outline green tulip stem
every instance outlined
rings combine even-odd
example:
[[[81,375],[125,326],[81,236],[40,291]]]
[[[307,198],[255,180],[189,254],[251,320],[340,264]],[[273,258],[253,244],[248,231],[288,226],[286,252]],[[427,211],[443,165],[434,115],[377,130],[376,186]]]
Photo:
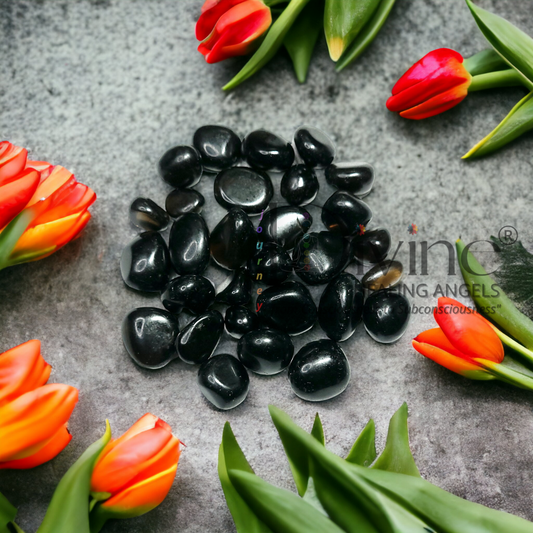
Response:
[[[533,90],[533,83],[530,82],[513,69],[507,69],[507,70],[485,73],[473,76],[471,84],[469,88],[469,92],[477,91],[501,87],[525,86],[529,90]]]
[[[264,4],[270,7],[280,4],[285,3],[287,3],[288,0],[263,0]]]
[[[493,326],[494,330],[500,339],[504,344],[522,355],[529,363],[533,364],[533,352],[529,350],[513,339],[502,332],[498,329]]]

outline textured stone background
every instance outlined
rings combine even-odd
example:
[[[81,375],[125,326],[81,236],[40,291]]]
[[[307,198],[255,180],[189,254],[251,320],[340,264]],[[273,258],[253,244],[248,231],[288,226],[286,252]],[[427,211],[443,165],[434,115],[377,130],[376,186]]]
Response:
[[[285,375],[270,378],[252,377],[248,401],[231,412],[218,412],[204,401],[196,386],[196,369],[176,361],[158,373],[136,368],[124,351],[120,336],[120,320],[134,306],[159,305],[156,297],[149,298],[127,290],[120,279],[119,258],[123,246],[136,234],[126,217],[130,201],[142,194],[162,204],[169,190],[154,170],[159,156],[172,145],[190,142],[195,128],[206,123],[224,123],[242,134],[262,126],[290,138],[294,129],[304,123],[322,127],[336,139],[340,158],[368,160],[377,168],[377,184],[368,201],[375,211],[375,222],[389,227],[396,243],[405,241],[398,257],[407,263],[407,242],[486,238],[508,224],[515,226],[529,249],[533,244],[533,220],[531,187],[533,136],[528,135],[491,158],[465,163],[458,157],[493,128],[525,92],[519,88],[477,93],[447,114],[416,124],[386,112],[385,101],[395,80],[411,63],[435,47],[450,46],[467,56],[487,46],[462,0],[400,0],[377,40],[356,64],[337,75],[322,43],[314,59],[307,84],[299,87],[284,53],[231,95],[219,89],[238,69],[242,60],[209,67],[195,50],[194,27],[201,0],[137,0],[45,1],[0,0],[0,137],[30,148],[32,157],[64,165],[99,193],[93,219],[82,238],[48,259],[0,273],[0,352],[34,337],[42,341],[44,356],[55,368],[51,379],[80,387],[81,397],[70,424],[74,441],[55,461],[29,472],[1,472],[0,489],[20,510],[20,525],[29,533],[38,527],[58,480],[82,451],[102,433],[106,416],[118,435],[148,410],[167,420],[186,444],[174,488],[161,508],[139,519],[108,524],[106,532],[229,532],[235,530],[218,482],[216,463],[223,423],[229,419],[256,472],[277,485],[292,488],[290,472],[266,408],[271,402],[286,410],[301,424],[309,428],[316,410],[322,415],[331,450],[345,454],[370,416],[376,420],[380,447],[384,442],[388,419],[404,400],[409,404],[412,449],[424,477],[455,494],[532,520],[533,420],[530,394],[501,384],[469,382],[424,359],[411,348],[410,339],[434,323],[431,315],[414,316],[406,335],[394,346],[377,345],[361,328],[344,346],[352,366],[352,381],[344,395],[318,406],[302,402],[292,394]],[[460,284],[460,276],[448,276],[445,250],[431,250],[428,276],[407,276],[406,285],[426,283],[430,295],[412,298],[415,305],[433,305],[436,284]],[[480,4],[501,14],[533,35],[530,3],[519,0],[480,0]],[[206,217],[211,230],[223,213],[211,196],[211,178],[205,177],[199,188],[210,200]],[[225,338],[217,350],[235,352],[235,342]],[[295,343],[322,337],[318,327]],[[211,267],[209,277],[220,283],[225,273]],[[415,238],[407,234],[408,225],[415,222],[421,230]],[[324,185],[319,201],[331,194]]]

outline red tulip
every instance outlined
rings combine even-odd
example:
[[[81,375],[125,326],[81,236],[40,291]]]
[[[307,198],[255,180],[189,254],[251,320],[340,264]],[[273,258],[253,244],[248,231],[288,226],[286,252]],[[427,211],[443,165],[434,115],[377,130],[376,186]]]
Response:
[[[417,120],[427,118],[441,113],[453,107],[459,103],[467,96],[472,77],[463,64],[463,57],[457,52],[450,49],[442,48],[430,52],[411,67],[398,81],[392,89],[392,95],[388,100],[386,105],[390,111],[399,112],[402,117]]]
[[[260,37],[264,35],[272,23],[271,9],[260,0],[208,0],[203,4],[202,13],[196,25],[196,37],[202,41],[197,49],[205,56],[207,63],[215,63],[234,56],[247,55],[256,49],[260,42]]]

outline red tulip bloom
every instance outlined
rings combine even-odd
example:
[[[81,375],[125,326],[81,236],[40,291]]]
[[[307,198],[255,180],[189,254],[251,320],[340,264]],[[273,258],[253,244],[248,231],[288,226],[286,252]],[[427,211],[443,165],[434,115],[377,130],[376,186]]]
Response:
[[[441,113],[453,107],[459,103],[467,96],[472,77],[463,64],[463,57],[457,52],[450,49],[442,48],[430,52],[411,67],[398,81],[392,89],[392,95],[388,100],[386,105],[390,111],[399,112],[401,117],[418,120],[430,117]]]
[[[215,63],[234,56],[246,55],[254,51],[260,43],[260,37],[264,35],[272,23],[271,9],[260,0],[208,0],[203,4],[202,13],[196,25],[196,38],[202,41],[197,49],[205,56],[207,63]]]

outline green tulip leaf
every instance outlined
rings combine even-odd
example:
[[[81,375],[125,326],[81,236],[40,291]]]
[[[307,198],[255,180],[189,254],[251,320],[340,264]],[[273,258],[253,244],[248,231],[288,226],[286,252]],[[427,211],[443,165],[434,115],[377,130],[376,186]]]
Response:
[[[467,71],[473,76],[508,69],[508,63],[502,59],[502,57],[493,49],[485,49],[464,60],[463,64]]]
[[[89,507],[90,485],[91,478],[94,467],[102,451],[111,438],[111,428],[106,420],[106,430],[102,438],[91,445],[65,474],[56,488],[44,519],[36,533],[91,533],[89,518]]]
[[[13,522],[16,516],[17,512],[16,508],[10,504],[10,503],[0,492],[0,533],[12,533],[8,527],[9,524]]]
[[[378,7],[372,17],[360,32],[348,48],[344,52],[337,63],[336,70],[341,71],[359,57],[373,41],[381,29],[388,17],[394,5],[396,0],[381,0]]]
[[[225,91],[233,89],[260,70],[264,66],[272,59],[282,45],[287,34],[308,2],[310,0],[292,0],[271,27],[262,43],[258,49],[237,75],[227,84],[223,88]]]
[[[222,442],[219,451],[218,473],[228,507],[232,515],[238,533],[271,533],[271,531],[254,513],[246,502],[235,488],[229,476],[228,471],[240,471],[253,474],[253,470],[246,459],[237,441],[228,421],[224,426]]]
[[[371,18],[380,3],[380,0],[352,0],[348,1],[330,0],[326,0],[324,14],[324,27],[326,39],[331,59],[336,62],[357,36]]]
[[[311,431],[311,435],[319,442],[323,445],[325,446],[325,436],[322,423],[318,413],[317,413],[315,417],[314,423]]]
[[[323,18],[318,14],[323,12],[324,0],[310,0],[309,4],[305,7],[296,21],[290,29],[285,37],[284,44],[291,58],[297,79],[301,84],[306,81],[308,71],[312,55],[319,36],[323,27]]]
[[[30,209],[26,209],[16,216],[3,230],[0,234],[0,270],[9,266],[11,266],[11,254],[21,236],[25,232],[33,217],[33,213]]]
[[[533,39],[519,29],[508,21],[501,17],[477,6],[470,0],[465,0],[478,26],[485,37],[493,47],[503,58],[510,65],[526,78],[529,82],[533,82]]]
[[[533,91],[527,95],[517,104],[497,127],[488,135],[473,147],[468,153],[463,156],[463,159],[474,157],[479,157],[487,155],[509,143],[523,134],[533,129]]]
[[[230,470],[228,472],[231,482],[239,494],[246,502],[257,516],[275,533],[342,533],[344,532],[323,514],[297,495],[289,491],[272,486],[257,476],[241,470]]]
[[[385,448],[382,453],[371,468],[389,471],[413,476],[421,477],[412,455],[409,444],[408,426],[407,422],[408,414],[407,404],[405,402],[393,416],[390,421],[386,444]]]
[[[377,456],[375,444],[375,422],[371,419],[367,424],[352,447],[345,461],[358,465],[368,467],[373,463]]]

